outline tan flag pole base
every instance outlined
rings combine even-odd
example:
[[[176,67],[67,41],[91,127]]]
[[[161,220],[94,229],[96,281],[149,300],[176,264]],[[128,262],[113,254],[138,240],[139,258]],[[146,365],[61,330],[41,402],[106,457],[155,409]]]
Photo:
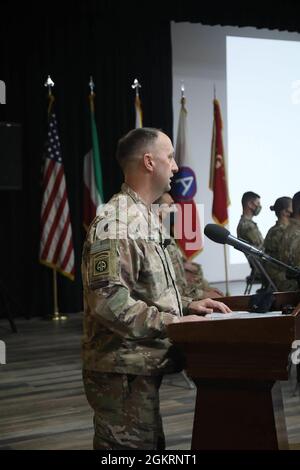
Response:
[[[58,306],[57,286],[57,273],[56,269],[53,269],[53,290],[54,306],[54,310],[52,318],[53,321],[60,321],[67,320],[68,317],[65,315],[59,313]]]
[[[52,317],[52,321],[64,321],[68,319],[68,316],[60,314],[59,312],[54,312]]]

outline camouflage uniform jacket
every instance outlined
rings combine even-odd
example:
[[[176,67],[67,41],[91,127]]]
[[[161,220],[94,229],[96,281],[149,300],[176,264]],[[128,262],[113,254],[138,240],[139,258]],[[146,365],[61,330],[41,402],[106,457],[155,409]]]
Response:
[[[166,335],[166,325],[174,321],[174,316],[182,316],[182,303],[175,281],[175,274],[167,250],[163,244],[163,236],[159,227],[159,220],[134,191],[127,185],[123,183],[121,191],[112,198],[90,226],[84,246],[82,264],[82,273],[84,293],[84,334],[82,344],[83,367],[88,370],[141,375],[154,375],[175,371],[178,351],[171,344]],[[183,365],[177,364],[178,369]]]
[[[280,254],[279,259],[283,262],[289,265],[294,266],[300,267],[300,221],[292,218],[283,235],[280,250]],[[279,290],[286,291],[284,290],[293,291],[299,289],[297,281],[294,279],[286,279],[278,286]]]
[[[258,248],[262,248],[264,240],[262,235],[258,228],[257,224],[252,220],[242,215],[240,219],[239,223],[237,227],[237,236],[245,241]]]
[[[182,296],[194,299],[194,300],[203,299],[204,293],[204,289],[208,287],[207,281],[203,278],[203,274],[201,266],[197,265],[198,269],[197,273],[193,275],[193,282],[191,283],[188,282],[186,272],[184,265],[184,258],[178,245],[173,237],[171,237],[170,242],[171,242],[168,246],[168,251],[172,262],[176,277],[176,281],[179,291]]]
[[[269,230],[264,241],[264,249],[265,253],[276,259],[280,260],[280,256],[283,235],[288,226],[287,224],[283,224],[277,221],[275,225],[269,229]],[[264,267],[272,280],[275,284],[278,290],[282,290],[286,280],[285,273],[285,269],[270,263],[264,263]]]

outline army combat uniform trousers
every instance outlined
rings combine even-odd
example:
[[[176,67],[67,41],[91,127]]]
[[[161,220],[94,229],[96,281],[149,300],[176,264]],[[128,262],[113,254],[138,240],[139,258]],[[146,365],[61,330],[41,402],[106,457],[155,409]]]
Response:
[[[128,374],[103,373],[95,371],[83,370],[83,380],[87,399],[94,412],[94,441],[93,446],[95,450],[106,449],[123,450],[128,449],[165,450],[165,441],[159,407],[159,389],[163,376],[143,376]]]

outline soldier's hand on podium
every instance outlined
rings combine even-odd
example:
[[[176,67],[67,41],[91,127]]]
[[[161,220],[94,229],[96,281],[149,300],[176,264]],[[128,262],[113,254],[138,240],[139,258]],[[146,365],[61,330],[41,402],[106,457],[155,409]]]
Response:
[[[196,315],[190,314],[192,315],[186,315],[182,317],[177,317],[177,319],[176,323],[193,322],[198,321],[196,322],[203,321],[208,321],[208,319],[202,316]]]
[[[227,305],[222,302],[217,301],[212,299],[205,299],[197,301],[192,301],[188,306],[189,311],[196,314],[200,315],[204,315],[216,311],[226,314],[231,312],[231,310]]]

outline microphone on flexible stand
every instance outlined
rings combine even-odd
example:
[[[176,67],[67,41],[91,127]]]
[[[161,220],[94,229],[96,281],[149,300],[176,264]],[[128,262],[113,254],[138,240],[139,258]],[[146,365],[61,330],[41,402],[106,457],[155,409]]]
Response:
[[[226,244],[233,246],[234,248],[247,254],[255,255],[261,257],[265,255],[263,251],[258,249],[242,240],[235,237],[231,235],[229,231],[223,227],[216,224],[206,224],[204,231],[205,235],[213,241],[217,243]]]
[[[288,265],[270,256],[263,251],[258,249],[244,241],[231,235],[229,231],[223,227],[216,224],[207,224],[204,229],[204,233],[208,238],[217,243],[223,244],[227,244],[232,246],[236,249],[243,252],[244,254],[258,257],[265,261],[270,262],[277,265],[282,267],[294,274],[296,277],[300,277],[300,269]]]

